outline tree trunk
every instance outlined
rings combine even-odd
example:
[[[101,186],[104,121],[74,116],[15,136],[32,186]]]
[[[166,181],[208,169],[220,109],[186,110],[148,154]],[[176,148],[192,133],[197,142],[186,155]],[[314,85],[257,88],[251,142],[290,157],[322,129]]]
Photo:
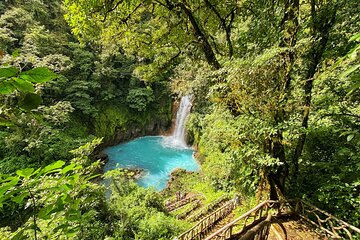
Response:
[[[315,3],[315,0],[311,0],[311,22],[312,20],[311,30],[312,36],[314,40],[312,47],[308,55],[309,66],[305,77],[304,90],[304,98],[303,103],[304,105],[302,125],[303,131],[300,135],[297,142],[292,161],[294,169],[294,177],[296,178],[298,174],[299,169],[299,165],[298,161],[302,153],[304,146],[306,138],[306,130],[308,127],[308,123],[310,111],[312,95],[312,91],[314,79],[314,76],[326,47],[329,35],[330,30],[335,23],[336,11],[336,7],[334,4],[334,8],[329,12],[327,6],[332,4],[331,2],[325,6],[325,10],[328,14],[323,15],[325,19],[317,19],[317,15]]]
[[[283,143],[283,133],[279,126],[284,122],[286,113],[283,106],[285,104],[289,94],[291,82],[291,72],[294,62],[294,54],[292,49],[295,45],[296,41],[296,36],[298,28],[299,0],[285,0],[284,15],[281,23],[281,27],[283,34],[279,46],[282,47],[287,48],[283,53],[284,63],[279,72],[283,72],[282,77],[280,74],[278,81],[280,87],[276,90],[283,91],[284,97],[279,99],[278,103],[278,107],[275,112],[274,120],[277,131],[271,139],[270,153],[273,158],[279,159],[280,164],[275,170],[268,172],[268,178],[270,185],[270,199],[276,200],[283,197],[285,194],[285,186],[286,178],[288,177],[289,169],[285,154],[285,149]]]
[[[195,18],[189,8],[188,9],[184,3],[180,3],[179,5],[184,12],[188,18],[191,24],[194,29],[194,35],[197,39],[198,40],[202,50],[208,63],[215,69],[219,69],[222,67],[221,66],[217,60],[214,52],[207,38],[200,28]]]
[[[234,20],[235,16],[235,9],[232,10],[229,16],[230,16],[230,21],[228,25],[226,23],[226,18],[222,17],[220,13],[217,9],[213,4],[211,4],[209,0],[204,0],[205,3],[207,7],[209,7],[217,17],[219,19],[221,27],[222,27],[225,32],[226,36],[226,40],[228,45],[229,57],[231,59],[233,55],[234,50],[233,49],[233,45],[231,39],[231,30],[232,24]]]

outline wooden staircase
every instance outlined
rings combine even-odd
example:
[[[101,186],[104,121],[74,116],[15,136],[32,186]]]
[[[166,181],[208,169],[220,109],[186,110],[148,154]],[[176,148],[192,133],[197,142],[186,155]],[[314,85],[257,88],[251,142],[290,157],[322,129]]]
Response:
[[[199,198],[202,196],[195,194],[188,194],[190,195],[185,198],[181,199],[174,202],[172,202],[166,205],[165,208],[166,208],[168,212],[172,212],[179,209],[192,202],[199,200]]]
[[[235,208],[236,207],[233,200],[230,200],[222,206],[217,209],[206,216],[199,221],[191,228],[176,238],[178,240],[186,240],[201,239],[205,239],[205,237],[212,228],[215,227],[218,222],[226,218]]]
[[[198,221],[213,211],[222,206],[230,199],[228,195],[224,195],[219,198],[215,200],[208,204],[209,205],[204,206],[197,211],[192,214],[189,214],[186,218],[187,221],[192,222]]]

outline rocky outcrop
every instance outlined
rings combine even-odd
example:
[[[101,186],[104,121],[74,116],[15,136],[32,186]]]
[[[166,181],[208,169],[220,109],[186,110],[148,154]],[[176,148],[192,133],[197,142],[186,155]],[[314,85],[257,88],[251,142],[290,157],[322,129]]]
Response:
[[[152,121],[151,121],[143,127],[139,126],[131,126],[130,125],[128,129],[118,129],[115,131],[115,135],[110,139],[104,139],[104,142],[102,148],[119,144],[123,142],[129,141],[138,137],[150,135],[160,135],[166,132],[168,128],[169,128],[171,123],[169,121],[165,120],[154,120]]]

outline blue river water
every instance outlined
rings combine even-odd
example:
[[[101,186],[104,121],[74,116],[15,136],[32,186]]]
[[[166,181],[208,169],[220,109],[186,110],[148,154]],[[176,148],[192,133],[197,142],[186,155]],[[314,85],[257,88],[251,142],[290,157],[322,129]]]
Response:
[[[199,165],[193,157],[193,150],[190,148],[185,148],[173,147],[169,144],[167,144],[167,137],[157,136],[148,136],[146,137],[141,137],[127,143],[121,144],[105,149],[104,151],[109,157],[109,162],[104,166],[104,171],[112,170],[119,167],[126,168],[139,168],[144,170],[143,175],[136,181],[140,186],[147,187],[152,187],[157,190],[161,190],[165,188],[171,172],[177,168],[179,168],[191,171],[195,171],[199,170]]]

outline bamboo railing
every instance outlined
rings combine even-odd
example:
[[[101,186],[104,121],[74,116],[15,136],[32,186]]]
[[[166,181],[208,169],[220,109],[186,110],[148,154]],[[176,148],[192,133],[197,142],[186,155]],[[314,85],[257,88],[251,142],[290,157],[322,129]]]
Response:
[[[182,234],[175,239],[180,240],[185,240],[202,239],[208,229],[212,226],[218,221],[230,214],[235,207],[235,203],[231,200],[224,205],[205,217],[203,218],[195,225],[187,231]]]

